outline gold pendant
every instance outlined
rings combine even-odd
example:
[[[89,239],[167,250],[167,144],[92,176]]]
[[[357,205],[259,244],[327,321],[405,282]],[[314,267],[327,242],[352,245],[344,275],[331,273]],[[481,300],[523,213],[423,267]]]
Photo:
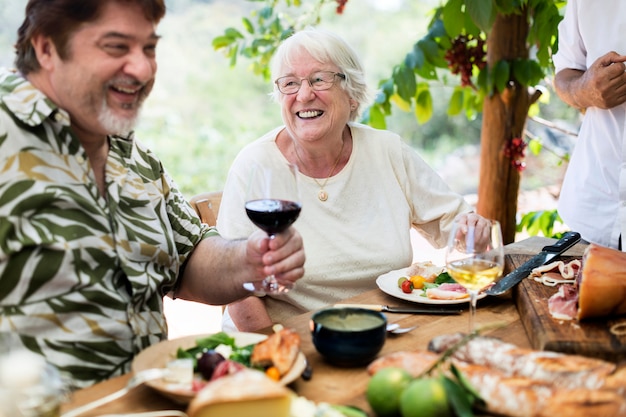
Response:
[[[318,193],[318,199],[323,202],[325,202],[328,198],[328,194],[325,190],[321,189],[320,190]]]

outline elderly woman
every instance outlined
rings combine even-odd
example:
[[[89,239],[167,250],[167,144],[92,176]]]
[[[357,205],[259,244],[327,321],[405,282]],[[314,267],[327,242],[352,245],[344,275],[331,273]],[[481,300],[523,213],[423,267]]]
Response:
[[[476,214],[467,215],[472,210],[461,196],[452,192],[443,181],[401,137],[389,131],[377,130],[355,122],[360,112],[367,102],[367,88],[361,62],[354,50],[337,35],[317,29],[306,29],[295,34],[283,42],[274,55],[271,69],[275,80],[274,97],[280,104],[284,126],[277,127],[243,149],[233,163],[226,182],[218,218],[218,231],[227,238],[245,238],[256,229],[244,211],[246,182],[251,164],[279,165],[288,162],[299,167],[302,211],[295,225],[303,237],[306,255],[305,274],[294,289],[285,294],[250,297],[227,307],[223,322],[224,330],[254,331],[298,314],[320,308],[376,287],[375,280],[380,274],[410,265],[413,257],[409,231],[413,227],[435,247],[445,246],[452,221],[459,215],[466,214],[468,222],[475,223],[484,220]]]

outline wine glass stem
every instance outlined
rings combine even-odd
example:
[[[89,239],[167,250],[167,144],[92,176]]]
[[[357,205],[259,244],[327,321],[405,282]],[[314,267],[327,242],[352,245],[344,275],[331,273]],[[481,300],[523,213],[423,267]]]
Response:
[[[475,328],[475,317],[476,313],[477,297],[477,291],[473,290],[468,290],[468,292],[470,296],[470,304],[469,325],[469,331],[470,333],[474,332]]]

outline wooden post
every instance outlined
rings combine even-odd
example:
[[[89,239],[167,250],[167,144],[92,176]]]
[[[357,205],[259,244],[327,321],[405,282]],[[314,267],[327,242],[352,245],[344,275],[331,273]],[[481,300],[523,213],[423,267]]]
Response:
[[[520,181],[520,172],[512,165],[509,157],[505,156],[503,151],[511,139],[522,137],[532,97],[527,89],[511,79],[506,90],[501,94],[496,91],[493,95],[485,99],[483,107],[483,117],[481,133],[481,148],[477,211],[483,216],[501,221],[505,243],[511,243],[515,240],[517,203]],[[487,61],[490,69],[501,59],[512,60],[518,58],[528,58],[528,47],[526,41],[529,28],[527,12],[520,14],[498,15],[487,40]]]

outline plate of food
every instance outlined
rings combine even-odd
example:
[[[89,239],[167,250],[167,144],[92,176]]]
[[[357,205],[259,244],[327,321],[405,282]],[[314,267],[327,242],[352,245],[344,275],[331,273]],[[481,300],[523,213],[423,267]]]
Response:
[[[188,404],[201,389],[213,380],[245,368],[258,369],[285,386],[301,376],[306,367],[306,359],[300,349],[300,337],[295,331],[288,329],[280,329],[269,337],[263,334],[239,332],[229,333],[222,332],[206,335],[194,335],[163,341],[149,347],[138,354],[132,362],[131,369],[135,373],[152,368],[168,368],[171,376],[146,382],[147,385],[169,398],[181,404]],[[189,378],[181,375],[182,363],[189,364]]]
[[[455,304],[468,303],[470,299],[466,289],[452,279],[446,272],[444,267],[437,266],[430,262],[417,262],[408,267],[391,271],[379,276],[376,281],[379,288],[384,292],[394,297],[409,301],[427,304]],[[482,292],[478,294],[478,299],[484,298],[486,294]]]

